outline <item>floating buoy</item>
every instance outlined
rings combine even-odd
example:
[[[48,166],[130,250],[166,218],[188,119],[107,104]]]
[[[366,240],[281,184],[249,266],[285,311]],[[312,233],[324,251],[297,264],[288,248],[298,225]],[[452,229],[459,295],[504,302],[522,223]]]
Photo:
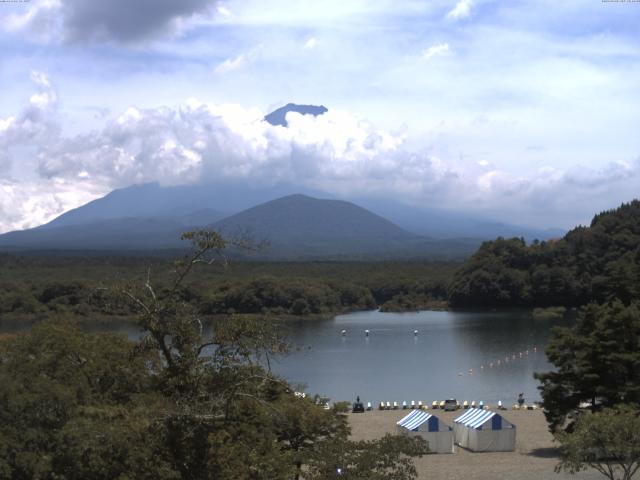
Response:
[[[370,332],[367,328],[365,331],[365,336],[366,336],[368,337]]]
[[[418,334],[418,330],[414,330],[414,336],[417,336]]]
[[[341,332],[342,336],[346,336],[346,331],[344,328]]]

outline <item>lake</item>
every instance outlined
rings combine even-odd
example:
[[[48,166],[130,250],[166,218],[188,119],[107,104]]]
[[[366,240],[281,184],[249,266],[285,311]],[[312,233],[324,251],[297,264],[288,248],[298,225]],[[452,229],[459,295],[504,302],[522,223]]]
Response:
[[[308,392],[325,394],[333,399],[353,400],[357,394],[366,402],[414,400],[431,401],[451,397],[494,404],[501,399],[505,405],[512,405],[521,391],[527,402],[541,399],[532,373],[552,369],[544,353],[551,326],[568,323],[560,321],[534,320],[529,312],[471,312],[425,311],[414,313],[382,313],[374,310],[338,316],[332,320],[314,322],[302,321],[290,323],[289,329],[294,351],[275,365],[274,369],[292,382],[306,382]],[[364,336],[367,328],[370,336]]]
[[[364,402],[421,400],[427,402],[453,397],[460,401],[471,400],[494,404],[500,399],[508,406],[515,402],[518,393],[523,392],[527,402],[541,399],[532,373],[551,369],[543,350],[548,342],[550,327],[567,321],[533,320],[529,312],[520,311],[498,312],[470,312],[426,311],[411,313],[384,313],[376,311],[364,311],[337,316],[333,319],[289,321],[284,325],[293,348],[290,354],[272,364],[273,369],[294,384],[305,383],[307,392],[321,394],[335,400],[354,400],[358,394]],[[133,339],[139,338],[140,333],[136,326],[129,323],[87,324],[88,331],[110,331],[124,334]],[[0,322],[0,333],[25,329],[24,325],[10,325]]]

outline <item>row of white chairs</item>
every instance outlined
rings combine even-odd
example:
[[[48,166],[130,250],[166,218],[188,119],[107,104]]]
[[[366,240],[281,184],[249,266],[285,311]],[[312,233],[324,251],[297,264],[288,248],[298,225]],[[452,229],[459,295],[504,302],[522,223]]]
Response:
[[[403,400],[400,404],[396,401],[391,402],[387,401],[381,401],[378,407],[379,410],[415,409],[427,409],[430,407],[421,401],[417,402],[413,400],[409,402]],[[455,409],[466,409],[471,408],[486,409],[490,409],[491,405],[485,405],[483,401],[480,401],[477,405],[475,401],[469,402],[465,400],[462,405],[458,401]],[[445,409],[445,401],[433,401],[430,408],[432,409]],[[501,401],[498,401],[497,409],[506,410]],[[367,410],[372,410],[372,406],[371,402],[367,402]]]
[[[405,409],[428,409],[427,405],[424,405],[422,401],[417,402],[412,400],[411,402],[404,401],[400,404],[396,401],[391,402],[387,401],[388,402],[381,401],[379,405],[379,410]],[[367,410],[372,410],[372,406],[370,402],[367,402]]]

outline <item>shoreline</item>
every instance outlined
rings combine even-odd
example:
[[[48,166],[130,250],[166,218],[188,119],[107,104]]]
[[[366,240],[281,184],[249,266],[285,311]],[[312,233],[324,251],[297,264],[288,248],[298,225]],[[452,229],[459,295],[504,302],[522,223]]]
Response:
[[[315,313],[303,315],[296,315],[288,313],[274,313],[270,312],[262,313],[221,313],[202,315],[203,320],[211,321],[232,315],[259,317],[266,318],[273,321],[279,321],[284,323],[301,321],[305,322],[326,321],[334,319],[339,316],[356,313],[371,312],[398,314],[417,314],[423,312],[456,312],[463,313],[470,312],[485,313],[489,312],[498,313],[505,313],[516,312],[529,314],[535,320],[545,320],[563,318],[558,315],[545,315],[548,310],[552,311],[558,307],[541,308],[527,307],[481,308],[476,309],[468,307],[453,308],[445,301],[435,301],[431,303],[423,304],[416,308],[397,309],[393,308],[384,308],[384,304],[372,309],[351,309],[347,308],[331,312]],[[135,315],[122,315],[102,314],[98,312],[80,313],[71,311],[63,312],[51,312],[26,313],[6,313],[0,316],[0,323],[17,324],[34,324],[47,319],[64,316],[80,323],[90,322],[99,323],[135,323]],[[566,309],[567,314],[573,313],[575,309]]]
[[[571,475],[563,472],[555,474],[554,469],[558,462],[558,452],[552,436],[549,432],[542,410],[506,410],[497,412],[516,426],[516,447],[514,452],[472,452],[456,445],[454,454],[429,454],[415,460],[419,480],[444,480],[449,479],[482,480],[512,479],[517,480],[570,480],[594,480],[602,477],[594,470]],[[348,413],[348,422],[352,430],[351,435],[352,440],[371,440],[379,438],[387,433],[396,434],[396,422],[408,414],[411,410],[374,410],[362,413]],[[452,427],[454,420],[464,412],[463,410],[448,412],[439,409],[426,411],[433,414]]]

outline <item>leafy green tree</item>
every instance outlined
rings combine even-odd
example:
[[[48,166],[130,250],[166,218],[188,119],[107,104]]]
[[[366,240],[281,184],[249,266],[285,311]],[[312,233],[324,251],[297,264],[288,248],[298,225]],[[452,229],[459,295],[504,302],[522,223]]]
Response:
[[[619,406],[592,414],[585,412],[578,419],[574,430],[570,433],[565,432],[557,434],[556,438],[561,444],[561,461],[556,468],[558,472],[564,470],[573,474],[589,468],[594,469],[611,480],[631,480],[640,468],[640,410],[635,406]]]
[[[428,452],[427,442],[422,437],[412,437],[405,435],[393,436],[388,434],[378,440],[351,442],[345,440],[325,442],[316,454],[316,461],[312,461],[309,466],[308,480],[326,480],[338,478],[349,480],[357,479],[368,480],[411,480],[417,478],[417,471],[413,462],[413,457],[420,457]]]
[[[75,479],[87,478],[106,479],[137,471],[144,479],[143,471],[157,472],[151,462],[154,443],[139,426],[151,421],[148,406],[163,400],[151,392],[154,372],[158,365],[156,354],[141,351],[123,337],[107,334],[85,335],[74,325],[59,319],[35,326],[30,333],[3,338],[0,347],[0,479],[47,479],[66,471],[64,478]],[[103,468],[106,461],[109,465],[108,469]],[[140,463],[140,457],[148,460]]]
[[[385,440],[384,464],[371,464],[365,447],[378,445],[349,442],[344,404],[325,411],[318,398],[297,397],[287,383],[270,371],[271,358],[286,351],[287,345],[274,324],[257,316],[234,315],[206,326],[200,314],[199,297],[185,287],[185,280],[199,266],[225,260],[221,254],[229,243],[215,232],[190,232],[183,236],[194,245],[194,251],[179,262],[168,280],[156,283],[150,271],[145,280],[116,288],[114,293],[129,304],[125,310],[135,312],[145,335],[140,342],[132,342],[121,336],[83,333],[77,326],[61,318],[42,323],[27,333],[0,338],[0,479],[123,479],[255,480],[288,479],[322,471],[335,461],[331,448],[336,444],[350,452],[348,463],[352,471],[411,474],[411,458],[422,451],[412,443],[398,453],[387,448],[395,441]],[[68,290],[55,288],[51,298],[67,297]],[[109,292],[101,292],[101,302],[110,303]],[[307,298],[322,297],[323,288]]]
[[[640,200],[635,200],[614,210],[603,212],[594,217],[589,227],[577,227],[560,239],[546,242],[535,242],[528,247],[522,239],[498,239],[483,244],[473,256],[458,269],[449,285],[449,300],[455,306],[480,306],[501,307],[522,306],[543,307],[554,306],[577,307],[592,302],[602,303],[618,299],[627,304],[640,299]]]
[[[589,402],[594,410],[599,406],[612,406],[622,403],[640,403],[640,310],[637,304],[626,306],[618,300],[609,305],[589,305],[580,315],[575,326],[571,328],[554,328],[546,353],[550,361],[556,367],[555,371],[535,374],[542,384],[540,388],[544,405],[546,417],[552,431],[568,426],[566,422],[577,409],[582,402]]]
[[[306,396],[302,397],[287,398],[279,402],[277,406],[279,413],[275,418],[279,439],[286,444],[288,449],[292,451],[292,459],[296,467],[296,479],[303,475],[302,467],[312,459],[320,446],[327,442],[342,441],[346,440],[350,431],[347,421],[346,414],[349,405],[345,403],[339,403],[329,410],[318,407],[325,402],[319,396],[312,397]]]

